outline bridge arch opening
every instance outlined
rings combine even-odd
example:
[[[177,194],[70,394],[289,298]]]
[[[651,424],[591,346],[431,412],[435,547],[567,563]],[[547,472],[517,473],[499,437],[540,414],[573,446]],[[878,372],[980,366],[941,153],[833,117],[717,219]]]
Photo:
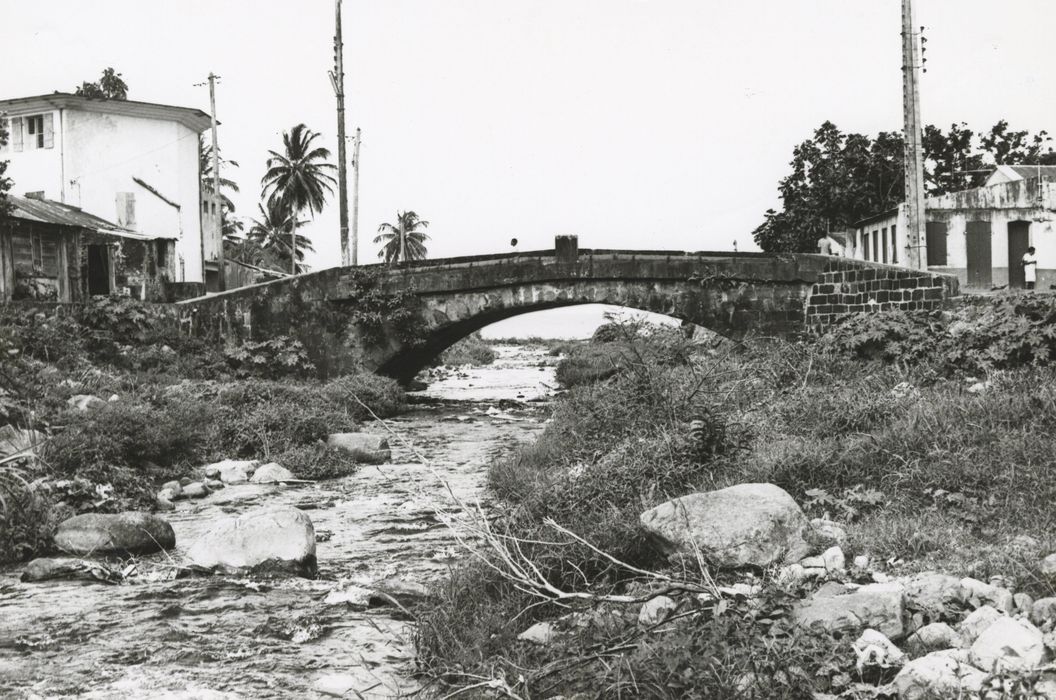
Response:
[[[674,317],[633,307],[571,300],[544,302],[535,306],[499,309],[484,312],[475,316],[448,324],[436,330],[419,347],[399,353],[380,368],[380,373],[396,378],[402,382],[409,382],[422,370],[432,365],[443,352],[459,341],[479,331],[484,338],[531,337],[573,339],[589,339],[598,326],[606,322],[606,314],[628,319],[639,319],[663,325],[680,326],[684,321]]]

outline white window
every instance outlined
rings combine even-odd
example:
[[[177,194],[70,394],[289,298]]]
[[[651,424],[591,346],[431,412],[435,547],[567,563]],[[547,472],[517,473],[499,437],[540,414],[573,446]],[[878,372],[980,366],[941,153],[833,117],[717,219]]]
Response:
[[[14,117],[9,120],[10,144],[13,151],[18,152],[25,150],[50,149],[54,147],[53,113],[18,117]]]

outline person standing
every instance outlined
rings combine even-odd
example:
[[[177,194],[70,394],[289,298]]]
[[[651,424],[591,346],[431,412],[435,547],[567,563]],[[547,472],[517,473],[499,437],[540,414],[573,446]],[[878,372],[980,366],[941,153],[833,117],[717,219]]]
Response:
[[[1024,270],[1025,289],[1034,291],[1036,283],[1036,275],[1037,261],[1035,249],[1032,245],[1023,256],[1021,264]]]

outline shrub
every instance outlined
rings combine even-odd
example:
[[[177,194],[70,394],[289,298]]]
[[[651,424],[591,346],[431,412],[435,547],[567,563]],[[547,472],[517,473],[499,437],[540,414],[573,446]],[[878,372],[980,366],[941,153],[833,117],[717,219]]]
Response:
[[[452,366],[460,366],[465,365],[480,366],[489,365],[495,361],[497,354],[490,344],[482,339],[479,333],[473,333],[447,349],[437,358],[436,364]]]
[[[21,561],[28,558],[47,545],[56,522],[51,502],[32,479],[30,470],[10,462],[0,466],[0,564]]]
[[[244,377],[252,376],[268,379],[277,379],[287,377],[310,377],[315,371],[315,366],[309,359],[307,351],[301,341],[285,336],[278,336],[265,341],[243,341],[240,345],[226,348],[223,354],[239,376]]]
[[[356,419],[365,420],[371,418],[370,413],[382,418],[395,415],[403,409],[406,401],[406,396],[403,390],[395,380],[368,372],[358,372],[340,377],[329,382],[322,386],[322,390],[329,399],[343,405]]]
[[[316,444],[291,447],[273,459],[292,472],[299,478],[315,480],[320,480],[343,477],[353,474],[357,469],[357,464],[349,458],[347,451],[322,444]]]

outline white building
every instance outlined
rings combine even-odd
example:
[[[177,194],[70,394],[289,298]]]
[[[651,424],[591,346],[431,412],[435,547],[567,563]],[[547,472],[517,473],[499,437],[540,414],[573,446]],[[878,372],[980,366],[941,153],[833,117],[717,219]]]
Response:
[[[220,246],[214,201],[204,201],[200,189],[199,134],[210,126],[210,115],[196,109],[133,101],[92,99],[65,93],[0,100],[0,114],[6,114],[10,134],[7,146],[0,148],[0,158],[11,161],[7,173],[15,183],[11,194],[33,193],[35,197],[57,201],[110,221],[149,238],[173,240],[175,256],[171,266],[176,282],[205,282],[206,267],[214,268]]]
[[[986,290],[996,287],[1023,288],[1024,276],[1020,262],[1028,247],[1035,246],[1037,258],[1037,289],[1049,289],[1056,284],[1056,166],[997,166],[982,187],[926,198],[927,269],[956,274],[962,288]],[[908,258],[906,246],[906,206],[902,205],[855,223],[854,258],[878,262],[904,265]]]

